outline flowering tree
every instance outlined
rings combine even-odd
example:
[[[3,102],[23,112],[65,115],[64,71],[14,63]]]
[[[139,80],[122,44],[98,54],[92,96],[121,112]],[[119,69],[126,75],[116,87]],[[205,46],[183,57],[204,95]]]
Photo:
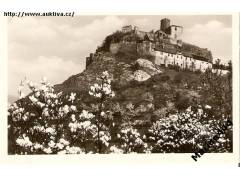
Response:
[[[201,89],[200,93],[202,96],[201,100],[203,104],[208,104],[212,106],[215,110],[214,112],[215,116],[221,117],[223,113],[224,114],[229,116],[229,118],[232,118],[232,85],[231,87],[232,81],[232,75],[231,71],[225,76],[222,75],[217,73],[213,73],[212,70],[208,70],[204,73],[200,75],[200,80],[202,87],[202,91]]]
[[[163,153],[172,152],[193,152],[198,149],[202,147],[205,142],[213,137],[217,133],[217,129],[227,120],[226,118],[216,119],[208,116],[207,111],[205,111],[201,108],[197,109],[197,111],[193,111],[190,106],[185,112],[182,112],[160,119],[153,124],[149,130],[150,134],[148,138],[152,145],[152,152],[165,152]],[[231,139],[223,135],[218,141],[215,145],[215,151],[220,152],[231,151]],[[206,105],[205,109],[212,108],[208,105]],[[209,150],[214,151],[214,147]]]
[[[19,95],[20,99],[9,107],[9,150],[11,153],[24,154],[55,154],[63,150],[67,153],[80,153],[82,150],[78,147],[72,147],[69,142],[66,138],[68,124],[66,120],[70,114],[77,112],[76,106],[72,105],[75,95],[73,92],[70,97],[61,95],[63,93],[55,93],[52,85],[46,81],[45,77],[39,86],[29,81],[21,82],[19,90]],[[25,84],[26,83],[31,91],[31,92],[25,99],[22,90]]]
[[[109,112],[104,110],[105,103],[108,99],[115,96],[114,92],[111,89],[111,81],[108,72],[105,71],[99,79],[99,84],[95,83],[90,89],[89,94],[97,99],[97,110],[92,112],[92,113],[85,110],[79,111],[76,106],[76,93],[72,93],[70,95],[64,95],[61,93],[55,93],[52,85],[47,82],[45,78],[44,78],[39,86],[29,81],[22,81],[19,88],[19,95],[20,99],[9,107],[9,152],[16,154],[41,154],[45,153],[50,154],[62,153],[66,154],[75,153],[84,153],[97,152],[101,153],[103,147],[108,147],[111,139],[109,129],[111,125],[109,121],[111,116]],[[26,83],[31,91],[31,92],[26,98],[22,90]]]
[[[94,112],[96,115],[93,122],[96,126],[96,130],[97,134],[96,133],[97,146],[98,152],[101,153],[104,146],[107,147],[109,146],[109,142],[111,138],[109,131],[112,124],[110,121],[112,119],[110,111],[106,111],[105,108],[105,104],[107,100],[115,96],[115,94],[113,90],[112,92],[111,85],[111,80],[108,72],[104,71],[100,77],[96,80],[100,83],[96,83],[90,87],[90,89],[89,94],[94,97],[96,98],[97,105],[96,107],[96,111]]]
[[[96,83],[90,86],[89,95],[95,100],[90,109],[79,108],[78,104],[79,100],[76,93],[66,94],[55,92],[53,86],[47,82],[45,78],[38,85],[26,80],[21,82],[19,89],[19,100],[12,104],[9,108],[9,114],[8,118],[9,124],[8,128],[9,146],[9,153],[14,154],[67,154],[90,153],[120,153],[179,152],[193,152],[203,146],[203,143],[210,139],[215,135],[218,128],[226,121],[229,116],[214,116],[213,109],[210,105],[202,106],[190,107],[185,111],[175,113],[168,116],[161,117],[154,122],[149,129],[141,129],[134,125],[137,112],[135,106],[131,103],[124,105],[110,101],[115,95],[111,85],[111,78],[108,72],[104,71],[96,80]],[[231,133],[226,133],[221,136],[216,143],[210,150],[212,152],[222,152],[231,151],[232,146],[231,141]],[[23,88],[26,84],[32,92],[26,97],[23,92]]]
[[[121,130],[117,135],[117,136],[119,140],[120,145],[120,149],[122,149],[122,152],[125,153],[143,153],[148,152],[147,145],[148,144],[143,141],[141,136],[137,129],[133,129],[132,127],[128,127]]]

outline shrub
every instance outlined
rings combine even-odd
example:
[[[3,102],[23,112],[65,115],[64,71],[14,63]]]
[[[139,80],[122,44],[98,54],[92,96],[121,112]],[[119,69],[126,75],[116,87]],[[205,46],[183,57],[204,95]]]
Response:
[[[183,76],[180,74],[176,74],[174,77],[174,82],[178,84],[182,83],[183,79]]]
[[[166,75],[162,75],[158,74],[153,76],[152,76],[151,80],[154,82],[158,83],[159,82],[166,82],[170,80],[170,76]]]
[[[185,96],[182,94],[179,93],[181,92],[177,92],[175,98],[175,107],[179,110],[184,110],[188,108],[190,104],[190,102],[189,98]]]
[[[149,134],[148,138],[152,145],[152,153],[168,153],[172,152],[179,153],[187,153],[194,152],[198,150],[203,147],[204,143],[212,138],[217,133],[217,129],[222,127],[220,126],[227,121],[227,118],[215,119],[214,117],[210,118],[208,116],[203,110],[202,108],[197,109],[197,111],[193,111],[190,107],[184,112],[173,114],[168,117],[162,118],[160,119],[151,126],[149,130]],[[232,152],[231,136],[226,135],[221,136],[217,143],[212,146],[209,150],[209,152]],[[232,126],[228,133],[232,134]]]

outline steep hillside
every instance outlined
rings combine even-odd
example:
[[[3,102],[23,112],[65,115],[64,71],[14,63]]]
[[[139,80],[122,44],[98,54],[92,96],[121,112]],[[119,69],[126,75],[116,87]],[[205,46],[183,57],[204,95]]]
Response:
[[[169,113],[175,112],[178,110],[184,110],[190,105],[194,105],[195,103],[200,97],[197,87],[199,80],[199,74],[160,67],[153,64],[149,60],[141,59],[123,62],[120,58],[109,53],[105,53],[100,57],[86,68],[86,70],[79,74],[72,76],[61,84],[56,85],[55,88],[58,91],[62,91],[65,93],[76,92],[81,98],[81,102],[87,104],[91,102],[91,98],[88,93],[90,85],[94,84],[96,80],[96,77],[104,71],[108,71],[111,76],[112,74],[112,87],[115,92],[116,96],[113,100],[115,104],[119,104],[121,108],[129,104],[133,104],[138,115],[132,119],[148,122],[155,121],[157,117],[161,116],[163,117]]]

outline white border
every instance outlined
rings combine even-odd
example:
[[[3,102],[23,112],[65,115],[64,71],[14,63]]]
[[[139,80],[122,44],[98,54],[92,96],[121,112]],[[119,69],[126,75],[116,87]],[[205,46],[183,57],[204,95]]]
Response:
[[[214,165],[237,166],[239,159],[239,93],[239,17],[237,13],[226,13],[228,12],[220,13],[221,12],[213,13],[188,13],[158,13],[154,12],[150,13],[143,12],[143,13],[137,12],[139,13],[131,12],[133,13],[101,12],[96,13],[88,12],[83,13],[77,13],[83,15],[104,15],[108,14],[115,15],[175,15],[224,15],[222,14],[232,15],[232,50],[233,72],[233,121],[234,125],[233,136],[233,153],[227,153],[205,154],[195,163],[191,157],[192,153],[180,154],[173,153],[169,154],[139,154],[129,155],[131,154],[123,155],[104,154],[84,155],[41,155],[19,156],[15,156],[7,155],[7,52],[7,23],[6,18],[1,17],[0,23],[5,25],[0,27],[2,32],[1,35],[1,50],[0,54],[2,62],[0,67],[1,79],[1,91],[0,95],[1,99],[1,109],[0,113],[1,118],[0,125],[0,161],[5,163],[16,164],[66,164],[92,164],[107,165],[112,164],[117,165],[121,164],[124,165],[128,164],[135,165],[182,165],[183,163],[187,165]]]

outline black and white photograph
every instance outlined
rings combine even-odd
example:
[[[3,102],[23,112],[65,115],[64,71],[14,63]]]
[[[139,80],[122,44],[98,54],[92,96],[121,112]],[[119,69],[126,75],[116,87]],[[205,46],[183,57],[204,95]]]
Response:
[[[43,16],[27,16],[20,18],[8,18],[8,128],[8,155],[91,154],[128,154],[137,153],[141,154],[162,153],[190,153],[189,158],[197,162],[204,153],[233,153],[232,61],[233,57],[232,52],[232,15],[130,15],[79,15],[73,12],[69,12],[63,17]]]

